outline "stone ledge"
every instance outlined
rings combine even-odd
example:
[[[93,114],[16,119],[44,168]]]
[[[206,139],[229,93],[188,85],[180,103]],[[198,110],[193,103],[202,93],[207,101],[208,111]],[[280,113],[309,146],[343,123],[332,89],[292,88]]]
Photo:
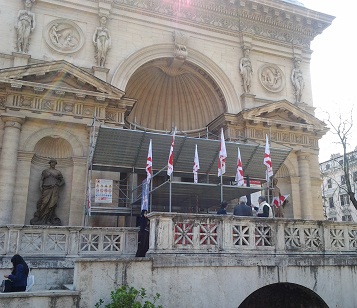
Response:
[[[22,292],[0,293],[0,299],[7,298],[17,298],[36,297],[49,297],[70,296],[78,296],[80,295],[80,291],[59,290],[43,290],[43,291],[23,292]]]

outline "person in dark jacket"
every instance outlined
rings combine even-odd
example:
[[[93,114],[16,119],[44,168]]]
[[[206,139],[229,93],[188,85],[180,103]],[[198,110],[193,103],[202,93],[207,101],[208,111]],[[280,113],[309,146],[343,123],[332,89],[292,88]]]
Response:
[[[224,215],[228,214],[227,213],[226,208],[228,204],[227,201],[222,201],[220,207],[220,209],[218,209],[217,214]]]
[[[247,205],[247,197],[245,196],[241,196],[239,199],[239,204],[234,207],[234,210],[233,215],[238,216],[253,216],[252,210],[251,206]]]
[[[5,275],[3,276],[7,279],[4,292],[22,292],[26,290],[27,283],[27,279],[29,272],[29,267],[21,256],[17,254],[15,254],[11,259],[11,261],[13,265],[12,271],[10,275]]]
[[[145,257],[147,250],[148,252],[149,246],[149,238],[150,222],[148,218],[147,217],[147,210],[143,210],[141,211],[140,224],[139,238],[138,244],[138,248],[136,253],[136,257]]]

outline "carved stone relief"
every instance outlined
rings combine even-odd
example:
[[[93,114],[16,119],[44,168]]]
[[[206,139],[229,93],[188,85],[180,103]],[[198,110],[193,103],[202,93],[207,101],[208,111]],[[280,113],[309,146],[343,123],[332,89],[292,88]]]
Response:
[[[284,75],[282,71],[277,65],[271,64],[264,64],[259,70],[259,79],[264,88],[272,92],[279,92],[284,88],[285,84],[285,79]]]
[[[72,21],[65,19],[56,19],[49,23],[44,29],[44,33],[43,33],[46,43],[54,50],[60,53],[68,54],[69,53],[75,53],[84,45],[85,39],[84,33],[78,25]]]
[[[5,107],[6,100],[7,100],[6,96],[0,96],[0,107]]]

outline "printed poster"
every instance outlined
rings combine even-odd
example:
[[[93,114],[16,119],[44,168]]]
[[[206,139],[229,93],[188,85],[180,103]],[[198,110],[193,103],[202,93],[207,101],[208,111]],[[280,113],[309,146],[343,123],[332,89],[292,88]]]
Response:
[[[100,179],[96,179],[95,182],[95,202],[98,203],[112,203],[113,182],[113,180]]]

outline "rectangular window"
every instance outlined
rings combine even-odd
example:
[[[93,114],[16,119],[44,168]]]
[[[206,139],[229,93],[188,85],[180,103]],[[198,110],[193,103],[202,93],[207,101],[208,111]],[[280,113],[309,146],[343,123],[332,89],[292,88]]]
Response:
[[[332,208],[334,207],[334,202],[333,197],[329,197],[328,199],[329,203],[329,207]]]
[[[328,179],[327,182],[327,186],[328,188],[332,188],[332,179]]]
[[[357,182],[357,171],[353,172],[353,181],[356,182]]]
[[[342,194],[344,195],[340,195],[340,202],[341,206],[345,206],[349,205],[349,196],[346,194]]]
[[[341,185],[345,185],[346,184],[346,180],[345,175],[341,175]]]

